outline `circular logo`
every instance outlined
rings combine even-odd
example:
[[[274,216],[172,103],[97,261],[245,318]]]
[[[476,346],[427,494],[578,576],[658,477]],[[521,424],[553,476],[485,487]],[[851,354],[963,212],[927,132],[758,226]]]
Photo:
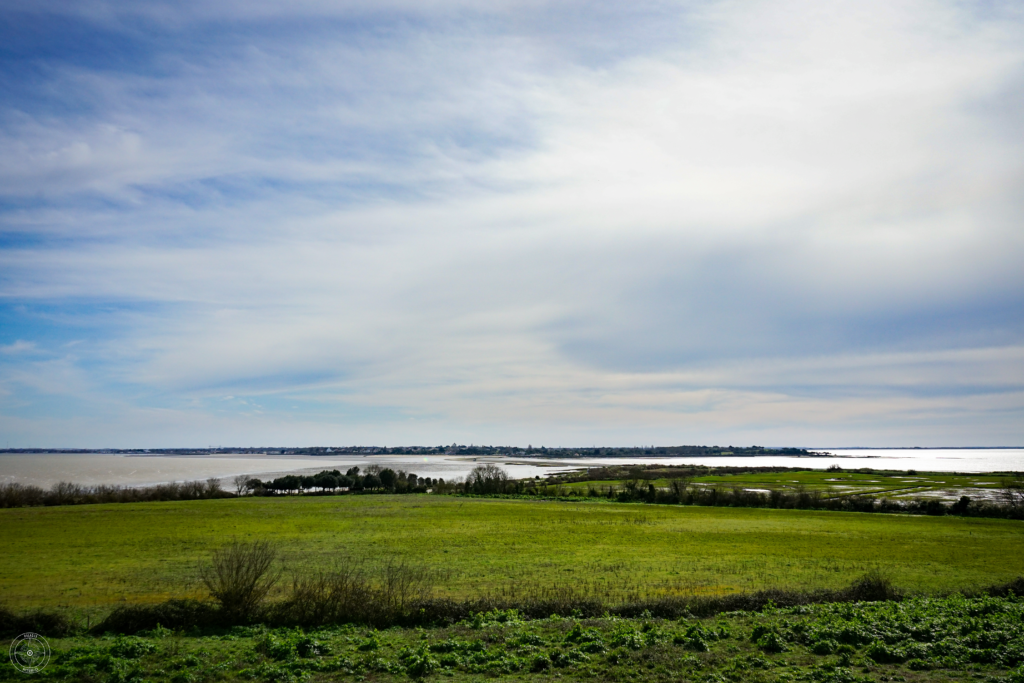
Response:
[[[14,666],[23,673],[31,674],[41,671],[47,664],[50,658],[50,649],[46,640],[40,635],[33,633],[26,633],[17,637],[12,643],[10,649],[10,658]]]

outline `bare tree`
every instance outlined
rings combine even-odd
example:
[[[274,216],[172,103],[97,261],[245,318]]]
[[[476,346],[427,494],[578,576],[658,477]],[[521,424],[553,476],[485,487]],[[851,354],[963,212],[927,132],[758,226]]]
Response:
[[[277,551],[273,545],[266,541],[256,541],[249,543],[236,541],[214,552],[211,562],[200,567],[200,578],[212,596],[218,601],[229,618],[245,620],[251,618],[279,579],[282,572],[274,569]]]
[[[686,491],[690,484],[691,478],[684,476],[674,476],[669,482],[673,494],[678,501],[683,501]]]
[[[252,488],[251,483],[252,480],[249,475],[238,475],[233,478],[232,482],[234,486],[236,495],[240,497],[251,492]]]
[[[640,486],[640,482],[643,477],[643,471],[639,468],[629,468],[627,475],[623,480],[623,486],[628,493],[630,497],[636,496]]]
[[[479,493],[503,493],[508,486],[509,476],[507,472],[499,466],[492,464],[476,466],[469,474],[466,480],[467,487],[473,491]]]
[[[217,478],[208,478],[205,483],[205,495],[208,497],[214,497],[223,490],[221,481]]]
[[[1005,503],[1013,507],[1024,506],[1024,473],[1014,473],[1009,477],[1005,478],[1002,483],[1001,495]]]

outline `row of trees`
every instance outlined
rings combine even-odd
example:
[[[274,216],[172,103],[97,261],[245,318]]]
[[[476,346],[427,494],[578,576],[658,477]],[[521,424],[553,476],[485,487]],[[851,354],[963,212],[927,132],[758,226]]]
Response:
[[[134,503],[138,502],[190,500],[231,497],[230,493],[223,491],[220,480],[213,478],[204,481],[162,484],[157,486],[137,488],[105,485],[85,486],[69,482],[58,482],[48,489],[12,482],[0,483],[0,508],[108,503]]]
[[[603,498],[620,502],[641,502],[655,504],[798,509],[986,517],[1024,519],[1024,488],[1021,477],[1010,479],[999,493],[999,500],[973,500],[967,496],[961,496],[958,501],[946,503],[938,499],[903,499],[881,498],[864,495],[829,495],[822,491],[806,490],[789,491],[776,489],[765,492],[748,490],[737,486],[695,486],[686,478],[670,479],[667,487],[659,487],[638,477],[623,480],[621,486],[591,485],[586,489],[547,484],[543,482],[527,483],[523,492],[527,495],[550,497],[578,497]]]
[[[361,472],[359,467],[349,468],[343,475],[339,470],[323,471],[314,475],[287,475],[268,482],[242,475],[234,479],[237,495],[265,495],[299,493],[312,493],[329,494],[355,491],[401,493],[425,493],[435,487],[445,487],[444,480],[427,477],[419,477],[414,473],[371,465]]]
[[[446,482],[443,478],[420,477],[414,473],[371,465],[362,470],[358,467],[349,468],[344,474],[338,470],[322,471],[314,475],[288,475],[267,481],[245,475],[234,477],[234,494],[224,490],[220,480],[213,478],[203,481],[163,484],[150,487],[130,487],[105,485],[85,486],[69,482],[59,482],[48,489],[14,482],[0,483],[0,508],[108,503],[131,503],[153,501],[195,500],[249,495],[366,493],[475,493],[479,494],[522,493],[523,487],[510,479],[505,471],[493,465],[480,466],[474,469],[465,481],[458,479]]]
[[[524,493],[528,484],[511,479],[505,470],[493,464],[476,466],[464,480],[460,478],[447,481],[442,478],[420,477],[414,473],[371,465],[361,471],[359,467],[351,467],[343,474],[338,470],[325,471],[309,476],[287,475],[267,482],[245,476],[235,477],[236,495],[267,495],[296,493],[315,494],[329,494],[351,492],[406,493],[423,493],[430,492],[446,494],[454,493],[491,494]]]

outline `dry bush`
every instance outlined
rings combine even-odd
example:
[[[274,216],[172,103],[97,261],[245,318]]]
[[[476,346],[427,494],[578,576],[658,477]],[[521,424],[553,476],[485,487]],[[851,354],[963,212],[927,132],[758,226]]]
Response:
[[[46,497],[46,492],[38,487],[30,485],[24,485],[17,482],[7,482],[0,485],[0,507],[13,507],[34,506],[44,504]]]
[[[398,621],[410,606],[430,599],[431,575],[429,571],[393,557],[387,559],[378,567],[371,567],[361,560],[340,555],[327,567],[312,570],[294,576],[291,597],[277,608],[277,621],[309,627],[341,623],[361,623],[375,625],[392,625]]]
[[[278,552],[275,547],[267,541],[242,542],[236,541],[214,552],[211,562],[200,567],[200,578],[210,593],[220,604],[228,619],[245,621],[255,616],[263,601],[280,578],[281,572],[274,567]]]
[[[52,486],[49,493],[50,503],[56,505],[65,505],[74,504],[80,501],[84,494],[83,488],[79,485],[69,482],[59,482]]]
[[[400,560],[390,557],[385,562],[380,570],[377,592],[383,605],[392,610],[402,610],[412,599],[426,599],[429,593],[430,572],[422,567],[408,564],[404,559]]]
[[[113,633],[133,634],[161,627],[176,630],[186,630],[194,628],[207,628],[213,626],[224,625],[224,615],[208,602],[189,599],[173,599],[166,602],[150,605],[125,604],[117,607],[105,618],[91,629],[94,634]]]
[[[844,589],[838,590],[837,600],[850,601],[890,601],[902,599],[903,593],[895,587],[891,579],[877,568],[868,572]]]
[[[329,569],[316,569],[293,578],[292,595],[284,607],[287,621],[307,626],[317,626],[335,623],[368,622],[373,610],[373,591],[365,575],[362,563],[348,558],[341,558]]]

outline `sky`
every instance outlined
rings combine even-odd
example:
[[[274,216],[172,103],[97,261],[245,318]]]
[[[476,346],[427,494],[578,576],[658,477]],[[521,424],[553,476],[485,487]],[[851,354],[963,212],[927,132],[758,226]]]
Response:
[[[1024,12],[1019,2],[902,0],[636,1],[268,0],[0,0],[0,447],[517,444],[524,445],[1006,446],[1024,444]]]

